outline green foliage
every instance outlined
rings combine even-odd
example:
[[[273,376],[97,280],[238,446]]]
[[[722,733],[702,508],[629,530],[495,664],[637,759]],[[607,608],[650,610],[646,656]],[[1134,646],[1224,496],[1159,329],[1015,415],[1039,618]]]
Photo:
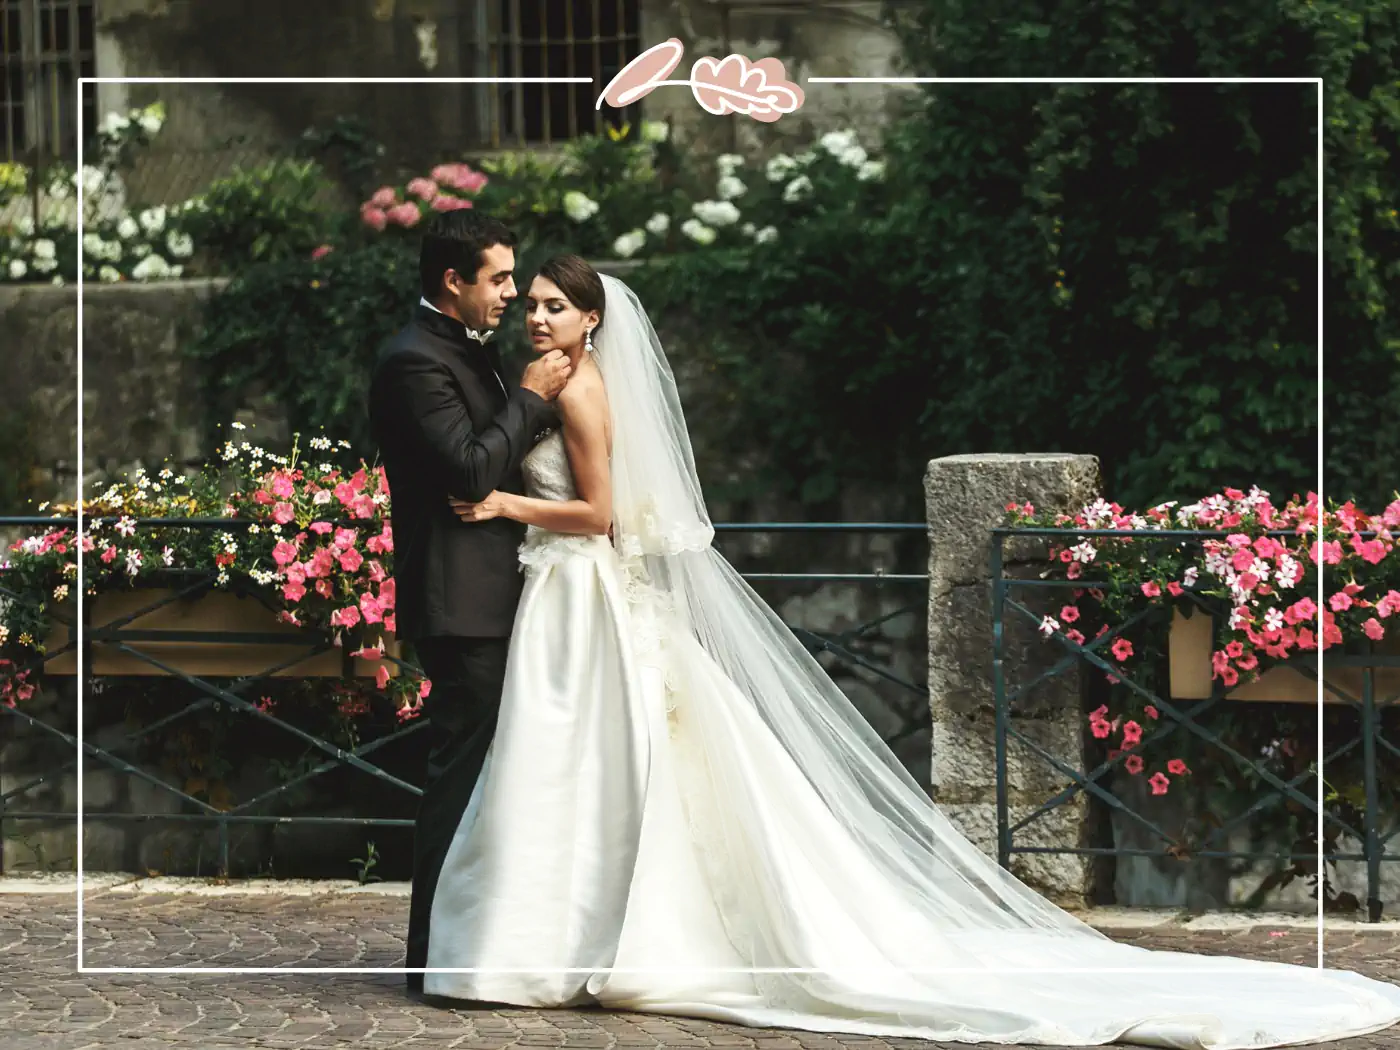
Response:
[[[365,247],[338,249],[316,262],[305,257],[250,267],[235,276],[227,289],[209,303],[202,332],[188,351],[201,362],[212,421],[229,417],[249,389],[260,389],[277,398],[291,420],[306,429],[318,425],[345,437],[358,449],[372,449],[365,409],[367,383],[374,357],[384,340],[405,323],[418,296],[417,252],[411,245],[396,239],[387,239]],[[210,445],[217,439],[211,430]]]
[[[1149,504],[1186,492],[1259,484],[1281,499],[1316,486],[1316,90],[1310,85],[936,85],[928,86],[887,135],[888,192],[845,213],[834,203],[781,226],[780,241],[764,249],[677,257],[647,276],[654,307],[700,318],[757,431],[742,438],[773,448],[771,477],[817,499],[853,478],[898,482],[914,493],[924,459],[972,451],[1065,450],[1099,455],[1110,495],[1126,503]],[[1332,368],[1337,420],[1332,488],[1384,502],[1383,449],[1400,435],[1374,384],[1394,390],[1394,240],[1395,15],[1374,3],[1357,19],[1339,4],[1229,5],[1181,2],[1149,13],[1123,4],[996,2],[990,8],[939,0],[894,10],[911,71],[954,75],[1344,75],[1327,97],[1329,330],[1366,363],[1360,372]]]
[[[203,195],[191,202],[181,222],[210,263],[209,270],[229,272],[252,263],[303,259],[330,238],[339,221],[331,205],[335,188],[315,160],[278,158],[250,168],[238,168],[231,174],[214,182]]]

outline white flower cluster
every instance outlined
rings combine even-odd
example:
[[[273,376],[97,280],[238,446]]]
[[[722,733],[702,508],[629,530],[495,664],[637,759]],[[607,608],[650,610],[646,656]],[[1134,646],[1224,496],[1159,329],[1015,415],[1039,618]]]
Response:
[[[133,212],[126,205],[126,187],[114,168],[114,159],[125,143],[158,133],[166,120],[163,106],[159,103],[123,114],[111,112],[100,122],[98,132],[102,140],[100,166],[88,165],[66,174],[60,168],[51,175],[42,196],[37,226],[31,210],[15,215],[8,236],[0,235],[0,280],[27,281],[46,279],[57,286],[65,283],[58,266],[73,266],[72,252],[81,255],[85,275],[108,284],[127,279],[141,281],[179,278],[195,250],[194,240],[171,220],[204,207],[202,200],[193,200],[171,207],[160,205]],[[76,244],[78,189],[82,193],[85,227],[81,245]]]

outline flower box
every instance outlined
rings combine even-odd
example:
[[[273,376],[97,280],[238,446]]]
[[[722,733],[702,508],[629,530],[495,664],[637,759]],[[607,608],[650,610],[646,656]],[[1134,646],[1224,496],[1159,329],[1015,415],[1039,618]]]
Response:
[[[197,598],[171,601],[129,622],[127,629],[149,631],[194,631],[221,634],[244,633],[286,635],[287,643],[246,643],[238,641],[131,641],[127,645],[190,675],[208,678],[256,675],[302,652],[307,657],[275,673],[278,678],[342,677],[344,670],[343,649],[337,648],[311,655],[310,634],[277,619],[277,614],[251,598],[243,598],[224,591],[213,591]],[[90,624],[102,627],[176,593],[168,589],[140,588],[133,591],[103,592],[85,602]],[[86,672],[97,676],[160,676],[168,673],[131,654],[95,642]],[[390,660],[374,660],[356,657],[351,660],[355,677],[374,677],[384,665],[392,678],[398,676],[398,667]],[[46,674],[69,675],[77,673],[76,652],[69,651],[47,661]],[[399,656],[399,646],[392,633],[370,626],[365,636],[371,645],[382,636],[387,654]],[[45,644],[50,653],[68,643],[70,635],[66,624],[55,624]],[[72,601],[65,603],[67,615],[76,611]]]
[[[1179,609],[1174,611],[1169,640],[1171,698],[1186,700],[1209,698],[1212,691],[1213,624],[1209,615],[1198,613],[1188,618]],[[1271,668],[1252,682],[1240,684],[1224,695],[1229,700],[1315,704],[1317,700],[1316,679],[1284,663]],[[1356,665],[1327,667],[1324,655],[1325,683],[1349,696],[1361,698],[1364,668]],[[1377,695],[1400,695],[1400,667],[1375,667],[1373,671]],[[1394,655],[1400,652],[1400,646],[1389,636],[1376,646],[1377,655]],[[1344,702],[1330,690],[1324,690],[1324,703]]]

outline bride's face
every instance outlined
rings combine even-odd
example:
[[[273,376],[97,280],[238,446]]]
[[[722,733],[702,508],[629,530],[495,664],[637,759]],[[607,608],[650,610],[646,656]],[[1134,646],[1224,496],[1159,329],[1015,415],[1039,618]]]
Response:
[[[583,344],[586,332],[598,323],[597,311],[583,311],[573,303],[555,283],[544,277],[536,277],[531,285],[525,301],[525,322],[534,352],[543,353],[556,349],[568,351]]]

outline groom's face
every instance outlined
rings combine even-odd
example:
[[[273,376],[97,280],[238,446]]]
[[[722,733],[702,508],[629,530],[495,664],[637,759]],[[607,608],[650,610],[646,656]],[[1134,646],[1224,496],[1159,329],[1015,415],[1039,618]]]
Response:
[[[479,330],[498,328],[507,305],[518,295],[513,279],[515,260],[513,249],[503,245],[494,245],[482,251],[482,263],[472,284],[461,280],[454,271],[449,271],[445,284],[462,321],[472,328]]]

